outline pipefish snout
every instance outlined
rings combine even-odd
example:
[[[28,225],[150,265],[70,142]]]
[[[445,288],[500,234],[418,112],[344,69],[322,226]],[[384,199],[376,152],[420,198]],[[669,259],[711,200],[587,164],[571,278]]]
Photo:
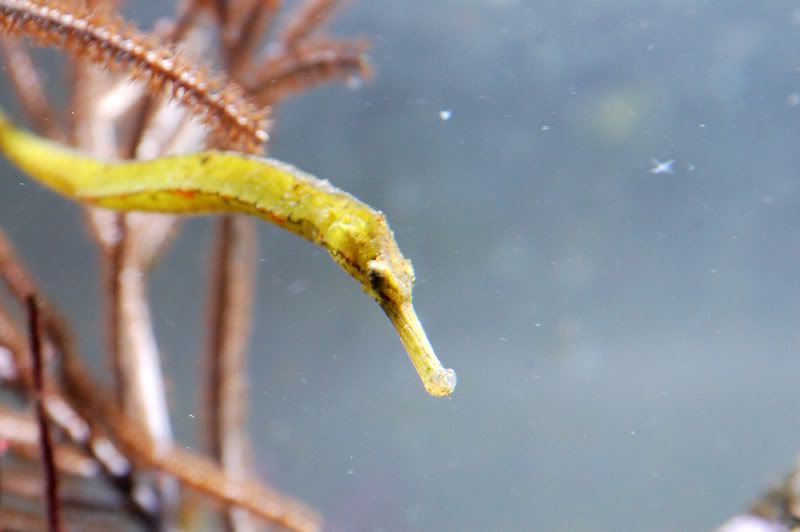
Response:
[[[409,260],[403,257],[383,214],[333,186],[280,161],[225,151],[208,151],[141,161],[102,161],[16,128],[0,111],[0,149],[8,159],[37,181],[70,198],[85,203],[122,211],[146,211],[185,214],[229,212],[253,215],[282,227],[323,247],[338,264],[362,285],[363,289],[377,301],[394,326],[427,392],[434,396],[448,396],[456,386],[456,373],[440,363],[414,310],[412,302],[413,269]]]

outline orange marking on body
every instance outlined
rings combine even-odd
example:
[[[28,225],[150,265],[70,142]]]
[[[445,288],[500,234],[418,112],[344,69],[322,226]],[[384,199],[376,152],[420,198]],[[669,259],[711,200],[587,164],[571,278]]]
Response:
[[[182,190],[178,189],[180,190],[175,190],[175,193],[186,199],[191,199],[195,197],[196,193],[196,191],[192,190]]]

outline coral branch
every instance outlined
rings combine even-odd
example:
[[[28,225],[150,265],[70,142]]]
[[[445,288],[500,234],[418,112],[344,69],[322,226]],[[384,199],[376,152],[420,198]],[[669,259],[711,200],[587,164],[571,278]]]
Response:
[[[236,85],[221,78],[212,78],[202,70],[195,67],[170,47],[159,43],[154,37],[127,26],[111,15],[81,8],[80,3],[66,4],[60,2],[39,0],[0,0],[0,28],[11,34],[25,35],[41,46],[53,45],[89,62],[109,68],[124,69],[137,80],[146,82],[152,93],[167,87],[172,96],[201,116],[209,127],[224,140],[227,147],[248,152],[258,152],[268,136],[263,127],[265,116],[249,102]]]
[[[335,79],[341,79],[356,75],[369,79],[371,72],[365,54],[367,43],[363,41],[336,41],[322,39],[301,44],[290,53],[285,53],[266,60],[247,82],[247,88],[259,105],[273,104],[289,95]]]
[[[136,421],[124,415],[91,378],[80,362],[68,338],[63,336],[53,339],[64,355],[62,367],[66,389],[74,404],[86,418],[102,420],[118,445],[133,459],[144,465],[175,476],[185,485],[193,488],[228,505],[241,507],[266,520],[292,530],[305,531],[319,530],[319,517],[305,506],[273,490],[252,482],[234,480],[217,466],[206,459],[178,449],[160,450]]]
[[[63,358],[61,363],[63,389],[71,405],[82,418],[105,427],[115,445],[122,449],[128,458],[139,464],[173,476],[184,484],[225,504],[242,508],[263,519],[292,530],[307,531],[320,529],[320,520],[316,513],[302,504],[276,491],[253,482],[232,479],[219,467],[206,459],[178,449],[161,449],[147,434],[137,421],[125,415],[99,384],[93,381],[83,365],[62,319],[49,306],[43,306],[41,319],[44,331]],[[0,274],[13,292],[20,295],[23,302],[29,293],[36,293],[34,282],[16,258],[2,231],[0,231]]]
[[[12,411],[4,407],[0,407],[0,440],[8,442],[11,448],[26,456],[32,456],[41,452],[39,446],[41,437],[38,421],[28,415]],[[98,473],[99,469],[98,463],[85,455],[74,446],[63,444],[55,445],[54,453],[55,463],[59,471],[75,476],[92,477]]]
[[[249,10],[239,10],[245,14],[244,20],[239,22],[236,40],[229,45],[226,53],[228,70],[235,79],[239,78],[246,68],[250,64],[259,44],[264,40],[275,18],[280,7],[280,0],[256,0]]]
[[[59,497],[59,482],[55,462],[55,451],[44,406],[44,376],[42,346],[42,334],[39,305],[34,294],[29,294],[26,299],[28,315],[29,339],[32,362],[35,410],[39,428],[39,436],[42,461],[45,474],[46,488],[45,494],[49,528],[51,532],[60,532],[62,528],[61,513]]]
[[[3,358],[0,364],[0,383],[7,385],[11,383],[17,384],[26,392],[32,387],[30,381],[30,360],[24,340],[16,325],[4,309],[0,306],[0,345]]]
[[[42,83],[42,79],[26,47],[19,42],[6,36],[0,36],[0,53],[4,61],[5,68],[8,73],[16,95],[25,113],[32,123],[34,129],[45,136],[58,140],[64,140],[65,137],[45,94]]]
[[[229,19],[229,2],[226,0],[213,0],[214,8],[219,21],[219,25],[224,28],[227,24]]]
[[[327,21],[339,0],[307,0],[303,5],[287,24],[281,37],[282,42],[286,48],[291,48],[295,46],[303,39],[309,35]]]
[[[107,220],[116,236],[109,242],[103,242],[99,237],[97,240],[105,254],[103,263],[105,282],[104,301],[107,319],[107,329],[109,351],[113,382],[113,387],[118,405],[124,409],[125,399],[128,395],[127,382],[125,375],[125,365],[123,361],[122,337],[123,333],[120,299],[120,284],[118,280],[121,272],[126,241],[125,230],[125,213],[114,213],[101,218]],[[92,227],[97,228],[101,220],[96,217]]]
[[[123,371],[125,378],[125,403],[127,412],[142,421],[149,434],[163,446],[171,445],[172,439],[160,360],[160,355],[152,329],[149,306],[147,301],[145,272],[135,266],[135,253],[130,246],[123,251],[122,267],[117,280],[119,284],[119,320],[123,324],[119,333],[121,342]]]
[[[0,511],[0,523],[3,523],[4,529],[11,530],[42,530],[48,525],[37,515],[17,510],[2,508]]]
[[[178,9],[177,18],[172,27],[169,40],[173,42],[180,42],[194,26],[201,11],[203,0],[183,0]]]
[[[81,479],[67,479],[61,490],[61,504],[65,511],[64,517],[67,525],[77,509],[93,512],[119,513],[119,501],[115,493],[111,492],[98,493],[87,490],[87,483]],[[4,492],[9,493],[16,497],[23,498],[33,502],[40,502],[45,489],[43,478],[27,464],[11,459],[11,466],[4,471],[3,488]],[[35,530],[46,528],[41,526]],[[0,523],[7,524],[1,520]],[[11,530],[20,530],[15,528]]]
[[[120,455],[114,446],[96,426],[89,423],[87,418],[81,417],[71,405],[60,395],[49,390],[45,399],[46,411],[51,421],[55,423],[77,444],[82,447],[103,466],[105,473],[115,488],[125,496],[134,516],[147,526],[153,526],[153,513],[151,508],[145,508],[132,497],[133,483],[130,464],[126,458]],[[0,276],[18,301],[24,302],[29,293],[39,293],[36,285],[18,258],[4,233],[0,230]],[[0,345],[7,347],[16,363],[18,373],[16,377],[25,384],[24,390],[32,389],[32,370],[27,350],[21,337],[15,330],[11,321],[4,313],[0,313]],[[60,345],[71,346],[63,319],[47,305],[42,303],[44,312],[42,316],[44,330],[51,339],[56,339]]]
[[[252,221],[243,217],[224,216],[218,222],[216,249],[213,259],[210,289],[212,299],[210,305],[208,351],[206,355],[207,377],[203,411],[207,412],[206,438],[212,456],[232,478],[243,479],[249,476],[249,449],[247,433],[247,409],[246,352],[251,322],[252,295],[254,290],[253,264],[256,240]],[[245,522],[248,517],[233,509],[226,516],[229,531],[250,528]]]
[[[117,383],[119,387],[122,408],[129,416],[142,421],[142,427],[159,448],[170,448],[173,442],[160,355],[152,325],[146,287],[147,280],[146,269],[156,251],[169,236],[174,225],[174,218],[166,216],[150,216],[139,213],[118,215],[122,237],[111,250],[117,261],[112,264],[111,270],[114,299],[108,303],[115,311],[116,322],[112,324],[115,341],[114,367],[119,370]],[[167,519],[176,507],[178,490],[173,479],[159,475],[158,482],[162,517]],[[155,227],[155,231],[137,230]]]
[[[85,369],[71,341],[65,321],[42,299],[35,284],[0,230],[0,276],[17,300],[29,306],[31,349],[25,343],[24,330],[0,307],[0,382],[19,398],[34,398],[36,418],[0,407],[0,437],[10,444],[15,465],[32,466],[23,460],[39,460],[46,475],[21,471],[17,492],[5,485],[3,491],[30,505],[48,485],[47,517],[53,530],[59,528],[55,490],[58,472],[64,474],[60,503],[69,529],[117,529],[131,518],[148,529],[180,527],[173,508],[178,483],[213,498],[224,511],[227,529],[237,532],[256,530],[256,517],[290,530],[317,530],[320,518],[306,506],[252,480],[247,424],[246,348],[251,316],[254,240],[252,221],[239,217],[221,218],[212,276],[207,363],[203,377],[207,435],[212,460],[176,448],[170,433],[165,387],[147,302],[148,270],[174,234],[177,217],[136,213],[122,214],[88,207],[90,226],[106,262],[105,292],[119,402],[115,402]],[[180,0],[177,17],[159,21],[153,34],[141,32],[111,12],[119,7],[119,0],[0,0],[0,53],[19,102],[35,129],[47,136],[63,140],[99,159],[152,159],[163,155],[196,151],[203,145],[258,154],[269,136],[265,108],[294,93],[333,79],[369,75],[364,43],[313,37],[338,4],[337,0],[296,0],[297,9],[262,59],[253,60],[280,11],[281,0]],[[26,37],[35,45],[53,47],[67,53],[70,97],[63,129],[50,107],[26,45],[15,37]],[[45,529],[47,521],[4,507],[0,512],[2,527]],[[227,77],[214,76],[176,47],[177,41],[196,57],[218,57],[227,71]],[[105,488],[98,500],[72,488],[88,482],[71,476],[77,472]],[[61,373],[45,387],[43,367],[58,360]],[[48,442],[50,429],[57,430],[58,443]]]
[[[211,297],[208,328],[209,332],[207,359],[209,379],[204,397],[208,414],[207,438],[212,457],[224,464],[224,439],[230,437],[239,438],[244,429],[246,414],[244,407],[246,396],[246,385],[242,380],[246,370],[246,348],[249,335],[253,285],[253,264],[255,237],[254,228],[248,219],[241,217],[225,216],[220,219],[218,224],[216,248],[213,259],[211,282]]]
[[[4,232],[0,231],[0,276],[6,284],[14,297],[20,302],[24,302],[28,295],[36,292],[36,287],[32,280],[21,266],[11,245]]]

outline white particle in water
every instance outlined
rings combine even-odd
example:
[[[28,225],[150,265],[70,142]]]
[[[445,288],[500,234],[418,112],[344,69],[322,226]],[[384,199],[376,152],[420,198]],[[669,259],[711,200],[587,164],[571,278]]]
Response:
[[[443,121],[448,121],[452,116],[452,110],[446,109],[444,110],[439,111],[439,118]]]
[[[361,77],[353,75],[348,77],[346,81],[346,87],[352,90],[359,89],[363,85],[363,81]]]
[[[673,174],[674,172],[673,165],[675,161],[673,159],[665,161],[661,161],[655,158],[651,158],[652,168],[650,169],[650,173],[655,174]]]
[[[297,296],[304,293],[308,291],[310,287],[310,281],[302,279],[297,279],[289,284],[287,288],[289,292],[292,296]]]

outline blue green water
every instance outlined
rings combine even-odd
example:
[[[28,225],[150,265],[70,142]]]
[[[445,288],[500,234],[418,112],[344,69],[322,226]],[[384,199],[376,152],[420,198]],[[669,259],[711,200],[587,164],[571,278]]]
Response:
[[[281,107],[270,153],[331,181],[384,211],[417,272],[416,307],[443,362],[459,372],[459,386],[451,399],[427,398],[386,318],[320,250],[275,228],[260,225],[260,272],[253,346],[250,351],[252,427],[259,471],[272,482],[320,508],[331,530],[709,530],[737,512],[791,467],[800,448],[800,426],[796,421],[800,348],[800,4],[791,1],[477,0],[418,2],[355,0],[333,23],[334,33],[369,37],[375,79],[356,90],[332,85]],[[19,245],[52,296],[74,320],[85,348],[103,372],[100,304],[90,246],[76,209],[4,168],[0,197],[0,223]],[[191,222],[155,275],[152,294],[178,438],[192,446],[199,428],[196,375],[200,345],[208,220]]]

